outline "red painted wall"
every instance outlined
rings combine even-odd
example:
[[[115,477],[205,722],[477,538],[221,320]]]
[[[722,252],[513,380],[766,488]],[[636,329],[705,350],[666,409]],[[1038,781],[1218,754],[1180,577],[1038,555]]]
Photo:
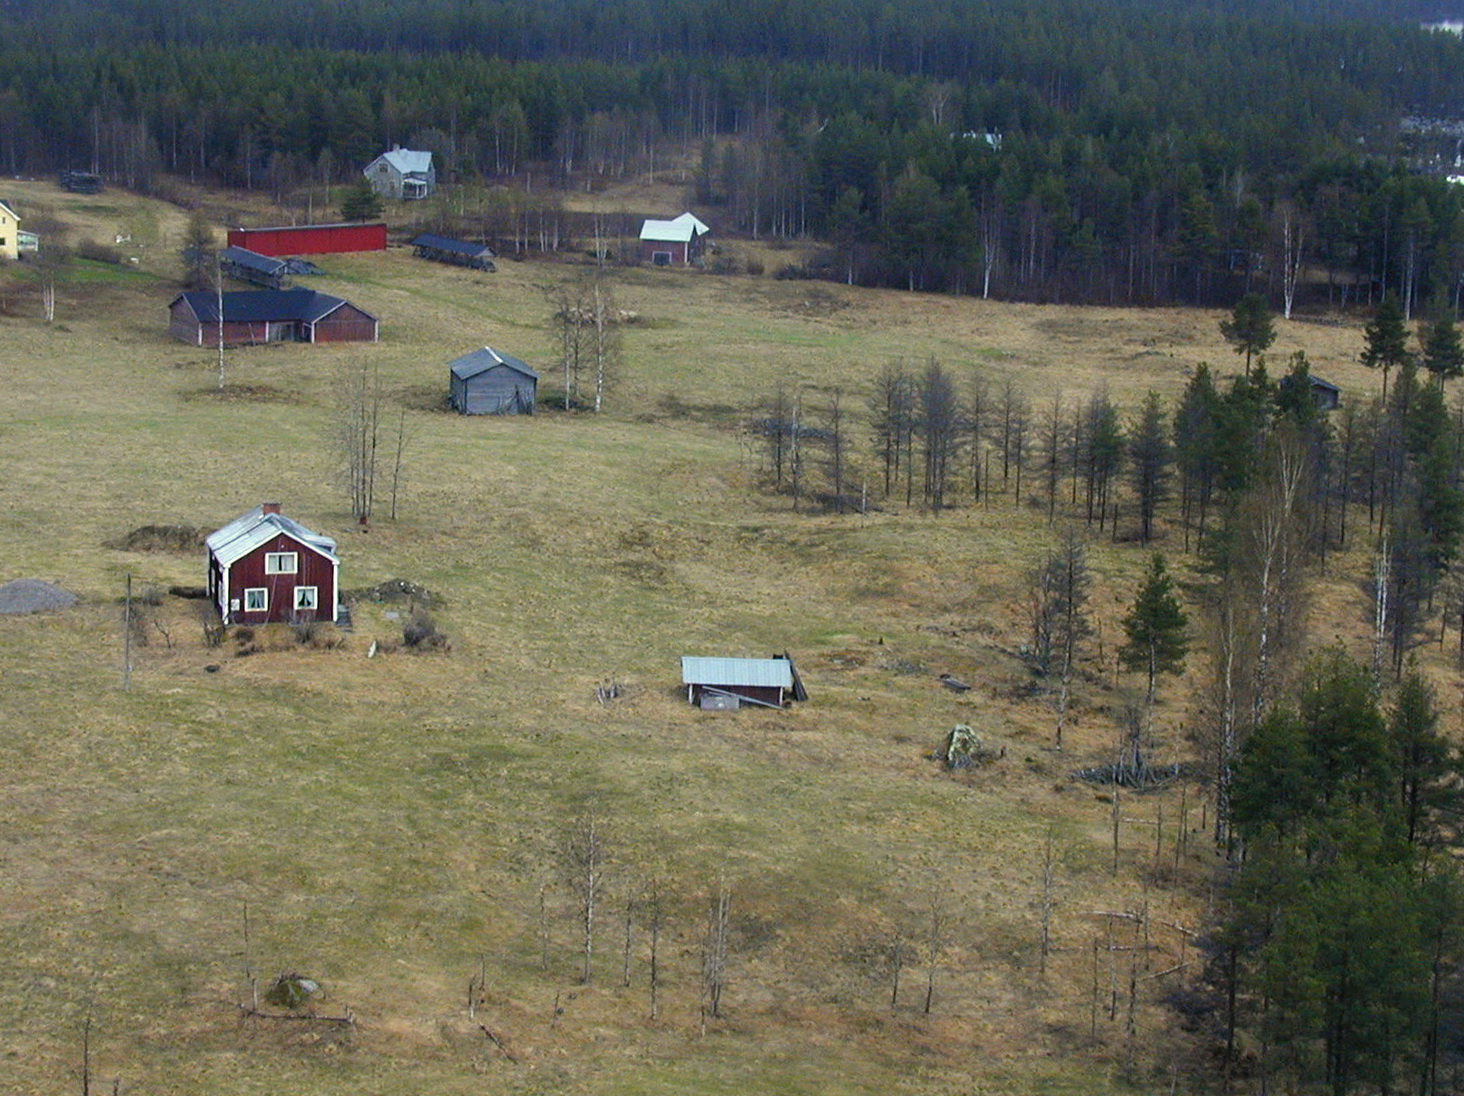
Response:
[[[654,256],[656,252],[667,252],[671,254],[670,266],[682,266],[688,263],[688,246],[685,242],[647,241],[642,240],[640,244],[640,258],[642,262],[649,264],[654,263]]]
[[[330,620],[334,597],[334,568],[331,562],[309,547],[281,533],[232,565],[229,578],[229,599],[238,599],[240,610],[229,610],[230,622],[253,625],[302,619]],[[298,552],[298,573],[291,575],[265,575],[264,556],[276,552]],[[295,586],[317,586],[318,611],[295,615],[293,593]],[[253,587],[265,587],[270,591],[268,612],[244,612],[244,590]]]
[[[385,224],[349,224],[345,225],[293,226],[247,229],[241,228],[231,229],[228,234],[228,245],[242,247],[270,257],[385,250],[387,246],[387,228]]]
[[[348,303],[339,308],[314,325],[314,342],[321,343],[374,341],[378,338],[377,321]]]

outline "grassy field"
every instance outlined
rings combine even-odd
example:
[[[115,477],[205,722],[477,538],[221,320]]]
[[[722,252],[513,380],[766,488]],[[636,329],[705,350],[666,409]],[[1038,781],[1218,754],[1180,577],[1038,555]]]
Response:
[[[1112,756],[1116,711],[1137,683],[1114,679],[1111,645],[1145,557],[1133,546],[1093,545],[1108,660],[1090,660],[1066,752],[1051,750],[1053,714],[1013,652],[1024,641],[1024,578],[1055,539],[1040,510],[1001,500],[988,509],[813,518],[758,490],[758,463],[740,433],[749,408],[780,382],[864,398],[871,378],[892,359],[1018,382],[1037,404],[1106,389],[1127,408],[1151,388],[1172,397],[1198,361],[1234,368],[1213,313],[1028,307],[774,280],[635,270],[613,273],[618,302],[642,318],[625,332],[625,361],[606,414],[472,420],[440,411],[448,360],[486,343],[528,359],[552,386],[551,295],[574,265],[507,261],[486,275],[415,262],[406,251],[328,258],[320,284],[382,317],[382,343],[368,347],[281,346],[230,351],[221,394],[215,357],[165,334],[185,213],[116,192],[81,199],[32,182],[6,195],[136,255],[131,267],[92,266],[61,287],[55,323],[45,324],[22,272],[14,274],[0,322],[0,461],[10,518],[0,526],[0,579],[46,578],[83,596],[67,612],[0,619],[0,873],[0,1093],[79,1090],[83,1020],[90,1015],[93,1082],[135,1093],[1090,1093],[1186,1089],[1194,1050],[1157,999],[1197,967],[1145,982],[1129,1026],[1126,953],[1104,951],[1095,1015],[1092,942],[1110,931],[1096,911],[1148,911],[1153,936],[1144,974],[1194,959],[1176,926],[1200,926],[1210,866],[1193,787],[1124,801],[1127,825],[1114,873],[1108,798],[1068,774]],[[126,552],[104,546],[145,524],[217,527],[267,498],[341,543],[346,587],[405,577],[439,594],[449,653],[366,657],[370,642],[399,636],[401,606],[363,604],[342,649],[206,647],[193,602],[167,596],[124,692],[119,599],[129,574],[137,589],[203,582],[202,554]],[[353,532],[331,439],[340,377],[365,363],[377,368],[410,437],[399,518]],[[797,657],[812,699],[795,710],[710,714],[687,707],[677,684],[680,654],[765,655],[786,648]],[[575,819],[590,811],[608,836],[610,877],[593,983],[580,984],[574,904],[561,853]],[[247,966],[265,981],[294,970],[325,985],[321,1014],[354,1016],[355,1026],[243,1019]],[[1317,370],[1355,396],[1367,388],[1355,325],[1282,323],[1273,360],[1304,347]],[[707,902],[722,881],[734,896],[725,1016],[701,1029],[699,971]],[[624,904],[656,882],[667,902],[660,1017],[649,1018],[646,928],[634,925],[630,986],[621,985]],[[970,722],[1007,752],[993,767],[955,779],[928,758],[954,722]],[[1344,557],[1323,594],[1318,634],[1358,640],[1366,630]],[[1049,834],[1055,851],[1054,955],[1038,974],[1042,867]],[[1174,688],[1161,716],[1163,758],[1179,756],[1189,702]],[[886,955],[897,938],[913,952],[896,1009]],[[602,708],[593,690],[605,678],[625,684],[626,697]],[[471,1021],[466,987],[482,969],[487,987]],[[1182,795],[1194,843],[1174,850]],[[959,696],[939,686],[942,671],[975,684]]]

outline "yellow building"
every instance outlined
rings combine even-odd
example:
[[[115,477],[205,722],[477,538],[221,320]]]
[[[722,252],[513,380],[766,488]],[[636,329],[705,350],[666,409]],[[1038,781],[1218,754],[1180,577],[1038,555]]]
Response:
[[[19,228],[20,218],[8,204],[0,199],[0,258],[15,260],[19,259]]]

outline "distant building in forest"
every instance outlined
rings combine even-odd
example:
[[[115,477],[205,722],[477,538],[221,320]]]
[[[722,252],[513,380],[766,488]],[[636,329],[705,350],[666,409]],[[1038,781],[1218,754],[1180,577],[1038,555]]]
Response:
[[[363,173],[374,192],[381,196],[401,200],[420,200],[428,197],[436,190],[436,178],[431,151],[413,151],[398,146],[379,156],[366,167]]]
[[[639,260],[659,266],[692,265],[705,254],[705,240],[711,229],[691,213],[687,212],[671,220],[648,219],[644,221],[639,240]]]

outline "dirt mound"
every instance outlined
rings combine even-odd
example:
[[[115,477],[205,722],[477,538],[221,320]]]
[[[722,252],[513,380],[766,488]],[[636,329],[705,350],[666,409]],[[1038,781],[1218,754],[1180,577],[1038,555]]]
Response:
[[[384,603],[411,603],[420,607],[431,607],[440,605],[442,600],[440,595],[408,580],[398,578],[388,580],[375,586],[344,591],[341,597],[348,602],[365,601]]]
[[[19,579],[0,585],[0,614],[23,614],[41,611],[65,609],[73,606],[78,600],[75,595],[56,585],[38,579]]]
[[[206,400],[245,401],[292,404],[300,402],[297,396],[273,386],[265,384],[238,384],[230,383],[222,387],[210,386],[183,393],[183,398],[191,401]]]
[[[118,550],[140,552],[193,552],[201,549],[205,533],[198,528],[186,525],[146,525],[132,530],[124,536],[105,543],[105,547]]]

